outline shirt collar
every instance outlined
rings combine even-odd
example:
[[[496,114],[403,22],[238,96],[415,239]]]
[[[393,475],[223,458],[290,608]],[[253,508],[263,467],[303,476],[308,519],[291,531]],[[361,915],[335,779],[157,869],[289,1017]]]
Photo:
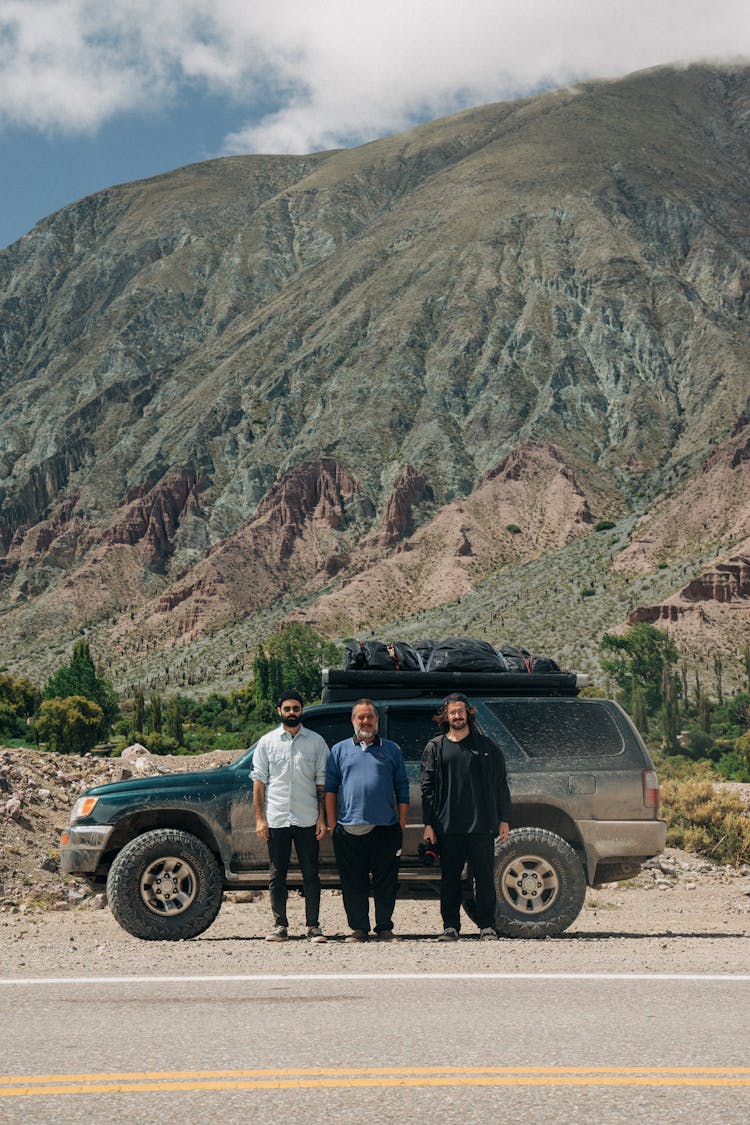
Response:
[[[380,735],[378,734],[371,743],[368,744],[366,748],[368,749],[373,746],[381,746],[382,744]],[[361,748],[362,744],[359,740],[358,742],[353,735],[351,740],[354,746]]]

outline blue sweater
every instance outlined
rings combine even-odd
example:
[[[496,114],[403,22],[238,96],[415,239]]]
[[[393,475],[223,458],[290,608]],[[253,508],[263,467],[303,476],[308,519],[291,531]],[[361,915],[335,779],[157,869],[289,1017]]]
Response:
[[[389,826],[398,822],[397,804],[409,804],[409,784],[400,748],[395,742],[378,738],[365,749],[351,737],[334,745],[327,760],[326,769],[325,792],[338,794],[338,821],[344,825],[368,825]]]

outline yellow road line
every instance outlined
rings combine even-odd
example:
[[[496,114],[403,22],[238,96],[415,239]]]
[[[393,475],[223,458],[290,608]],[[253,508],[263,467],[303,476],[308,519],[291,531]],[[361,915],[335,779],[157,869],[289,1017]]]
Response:
[[[332,1089],[415,1087],[525,1086],[574,1087],[670,1086],[675,1087],[750,1087],[750,1068],[706,1067],[624,1067],[618,1068],[596,1067],[532,1067],[524,1068],[498,1067],[428,1068],[309,1069],[294,1071],[289,1070],[154,1072],[101,1075],[17,1076],[0,1079],[0,1098],[76,1094],[102,1094],[136,1092],[183,1092],[205,1090]]]
[[[46,1083],[118,1081],[176,1079],[221,1079],[261,1078],[365,1076],[494,1075],[657,1075],[750,1075],[750,1067],[692,1067],[624,1066],[620,1067],[598,1066],[505,1066],[358,1067],[215,1069],[118,1072],[102,1072],[16,1076],[0,1076],[0,1087],[20,1083]]]

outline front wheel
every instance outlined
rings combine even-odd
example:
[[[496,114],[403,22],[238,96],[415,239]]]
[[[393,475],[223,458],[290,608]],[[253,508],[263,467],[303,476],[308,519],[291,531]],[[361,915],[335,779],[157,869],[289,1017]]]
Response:
[[[128,933],[145,940],[180,940],[195,937],[210,926],[220,909],[222,898],[222,879],[218,863],[209,848],[195,836],[182,830],[162,829],[147,832],[130,841],[119,853],[112,864],[107,881],[107,899],[115,919]]]
[[[585,900],[586,884],[583,868],[573,848],[557,834],[539,828],[520,828],[512,831],[506,843],[495,845],[496,927],[499,934],[515,937],[538,938],[560,934],[570,926],[580,913]]]

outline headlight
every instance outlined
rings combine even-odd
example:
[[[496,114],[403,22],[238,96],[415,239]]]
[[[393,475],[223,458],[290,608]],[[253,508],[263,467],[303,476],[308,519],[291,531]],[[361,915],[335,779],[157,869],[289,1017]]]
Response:
[[[99,796],[83,796],[77,800],[73,808],[70,819],[71,824],[84,817],[89,816],[98,802]]]

